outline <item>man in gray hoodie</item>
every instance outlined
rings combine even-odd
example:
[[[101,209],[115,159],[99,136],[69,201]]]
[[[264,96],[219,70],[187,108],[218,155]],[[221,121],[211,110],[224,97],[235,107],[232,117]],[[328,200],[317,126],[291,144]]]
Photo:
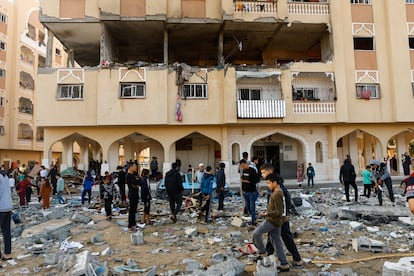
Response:
[[[13,208],[10,186],[8,177],[4,173],[0,173],[0,227],[2,232],[4,247],[4,254],[0,259],[4,261],[12,259],[11,252],[11,231],[10,227],[11,221],[11,212]]]

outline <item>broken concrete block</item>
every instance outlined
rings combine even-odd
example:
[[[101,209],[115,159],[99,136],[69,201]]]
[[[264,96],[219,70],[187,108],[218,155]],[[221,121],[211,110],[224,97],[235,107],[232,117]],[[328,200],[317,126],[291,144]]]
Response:
[[[236,227],[240,227],[244,224],[243,223],[242,219],[238,217],[234,217],[231,222],[231,226],[232,225]]]
[[[96,244],[94,245],[99,245],[104,243],[104,241],[101,235],[99,234],[92,236],[91,239],[91,243]]]
[[[66,232],[68,233],[71,228],[72,228],[73,224],[69,219],[55,219],[39,224],[35,225],[31,227],[27,228],[22,232],[22,236],[23,238],[32,237],[38,237],[47,236],[52,238],[56,236],[58,236],[59,232]]]
[[[375,227],[368,226],[367,229],[368,232],[371,233],[376,233],[380,231],[380,229],[378,227],[374,226]]]
[[[398,221],[401,222],[406,225],[414,225],[414,221],[410,218],[412,217],[398,217]]]
[[[386,252],[387,250],[387,246],[381,241],[371,239],[365,236],[353,239],[352,243],[353,249],[357,252],[361,250],[365,251],[376,252]]]
[[[406,275],[410,275],[414,274],[414,257],[404,257],[399,260],[398,263],[388,262],[389,261],[384,262],[383,269],[383,276],[393,276],[397,275],[400,276]]]
[[[144,244],[144,239],[143,232],[141,231],[137,231],[136,233],[130,234],[131,244],[134,245],[139,245]]]
[[[222,253],[214,253],[211,258],[213,264],[214,263],[219,263],[224,261],[227,260],[227,256]]]
[[[349,224],[352,230],[354,230],[354,231],[362,229],[363,224],[355,221],[350,221]]]
[[[265,257],[264,256],[263,260],[259,260],[256,265],[256,272],[254,272],[254,275],[257,276],[271,276],[278,275],[277,270],[277,264],[274,255],[269,256]]]
[[[188,237],[192,237],[196,235],[198,231],[196,227],[192,228],[188,228],[184,231],[186,236]]]
[[[355,221],[356,219],[356,213],[355,211],[344,208],[340,208],[338,212],[338,218],[342,220],[348,220]]]
[[[205,275],[209,276],[226,275],[239,275],[244,272],[244,270],[245,264],[235,259],[231,258],[226,261],[216,264],[207,268],[206,272],[205,270]]]
[[[145,275],[146,276],[156,276],[157,267],[153,266]]]
[[[191,259],[184,259],[182,262],[182,263],[187,265],[186,270],[184,271],[189,272],[195,272],[201,269],[202,267],[201,262],[200,264],[197,260]]]
[[[73,269],[71,273],[71,276],[80,276],[85,275],[89,276],[89,269],[88,265],[90,261],[90,252],[88,251],[83,251],[83,252],[76,254],[76,263],[73,267]]]
[[[101,254],[103,256],[108,256],[113,254],[113,249],[109,247],[108,247],[102,251]]]
[[[73,215],[71,219],[72,222],[78,223],[82,223],[86,224],[90,222],[88,221],[91,221],[91,218],[88,217],[78,213],[77,213],[73,214]]]

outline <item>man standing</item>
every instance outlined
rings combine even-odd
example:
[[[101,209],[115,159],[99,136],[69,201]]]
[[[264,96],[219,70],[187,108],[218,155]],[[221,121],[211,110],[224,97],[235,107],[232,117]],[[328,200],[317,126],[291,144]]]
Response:
[[[195,173],[195,177],[194,181],[200,184],[201,184],[202,178],[204,174],[204,170],[205,168],[203,163],[200,163],[198,167],[198,169]]]
[[[311,163],[308,163],[308,167],[306,173],[307,173],[308,183],[308,188],[310,185],[311,182],[313,187],[314,185],[314,181],[315,171]]]
[[[56,195],[57,191],[57,178],[56,176],[58,172],[57,173],[57,168],[54,166],[53,165],[49,172],[48,177],[49,175],[52,186],[52,194],[55,195]]]
[[[206,209],[205,221],[206,223],[211,222],[211,217],[210,213],[211,207],[210,209],[211,204],[211,200],[213,189],[214,175],[212,174],[212,170],[211,166],[207,166],[206,171],[203,176],[201,183],[200,189],[202,194],[203,200],[204,201],[205,199],[205,211]]]
[[[10,227],[11,221],[11,212],[13,208],[9,181],[7,177],[4,173],[0,173],[0,227],[2,232],[4,248],[4,256],[1,257],[1,252],[0,256],[2,260],[12,260],[11,251],[11,231]]]
[[[391,176],[386,167],[386,163],[382,162],[380,165],[380,169],[379,174],[380,178],[378,181],[378,185],[382,185],[384,182],[387,188],[390,200],[394,203],[395,202],[394,195],[393,191],[392,184]]]
[[[120,192],[121,200],[122,204],[125,204],[126,200],[125,182],[126,174],[122,166],[117,166],[118,174],[118,184]]]
[[[182,204],[182,193],[184,189],[183,187],[181,175],[178,170],[178,165],[174,162],[171,169],[166,173],[165,180],[165,186],[167,193],[169,201],[170,209],[171,213],[170,218],[174,223],[177,221],[177,215],[181,208]]]
[[[126,182],[128,186],[129,192],[128,190],[129,203],[128,226],[128,230],[131,232],[135,232],[137,231],[136,226],[136,214],[138,205],[139,197],[139,181],[136,174],[137,170],[137,165],[133,162],[130,166],[126,175]]]
[[[247,209],[251,216],[251,225],[256,225],[256,213],[255,206],[258,195],[256,184],[260,181],[260,179],[255,169],[249,166],[248,162],[243,158],[239,163],[242,170],[241,182],[243,194],[245,201]]]
[[[340,169],[340,174],[339,179],[340,183],[345,185],[345,189],[346,199],[347,202],[350,202],[349,193],[350,184],[353,188],[355,192],[355,201],[357,201],[358,197],[358,190],[355,182],[356,176],[355,170],[353,165],[350,163],[349,159],[345,159],[343,164]]]
[[[216,180],[218,195],[218,210],[224,211],[224,190],[226,179],[225,173],[224,168],[225,170],[225,165],[224,163],[220,163],[219,165],[219,169],[216,174]]]
[[[158,171],[158,164],[157,157],[153,156],[155,157],[152,157],[152,160],[150,164],[151,175],[153,180],[156,180],[156,176]]]
[[[65,200],[62,196],[64,188],[64,180],[59,173],[56,174],[57,180],[57,188],[56,186],[57,196],[58,204],[65,204]]]

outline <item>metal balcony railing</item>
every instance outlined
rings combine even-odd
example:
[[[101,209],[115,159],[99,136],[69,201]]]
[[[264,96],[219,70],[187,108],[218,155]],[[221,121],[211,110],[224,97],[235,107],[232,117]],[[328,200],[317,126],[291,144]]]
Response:
[[[234,4],[234,10],[235,12],[256,13],[276,13],[276,4],[272,2],[249,1],[248,1],[235,1]]]
[[[332,114],[336,113],[336,103],[334,102],[293,102],[293,113],[296,114]]]
[[[285,100],[237,100],[237,110],[238,118],[284,118],[286,115]]]
[[[310,2],[308,3],[295,2],[291,2],[289,3],[288,4],[288,10],[289,14],[312,15],[329,15],[329,3]]]

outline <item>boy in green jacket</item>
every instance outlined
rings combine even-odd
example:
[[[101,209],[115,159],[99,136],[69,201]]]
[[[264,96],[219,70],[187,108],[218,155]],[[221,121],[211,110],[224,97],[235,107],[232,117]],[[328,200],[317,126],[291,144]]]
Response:
[[[282,180],[278,174],[270,174],[267,178],[268,189],[272,191],[269,202],[268,207],[266,212],[262,213],[265,219],[255,230],[253,234],[253,243],[258,249],[258,254],[266,254],[266,249],[263,241],[262,234],[267,233],[270,235],[273,246],[276,250],[277,256],[282,264],[278,268],[278,272],[288,272],[290,269],[289,264],[284,253],[283,245],[281,241],[281,227],[284,221],[284,217],[286,216],[286,208],[283,193],[280,187],[279,182]]]

